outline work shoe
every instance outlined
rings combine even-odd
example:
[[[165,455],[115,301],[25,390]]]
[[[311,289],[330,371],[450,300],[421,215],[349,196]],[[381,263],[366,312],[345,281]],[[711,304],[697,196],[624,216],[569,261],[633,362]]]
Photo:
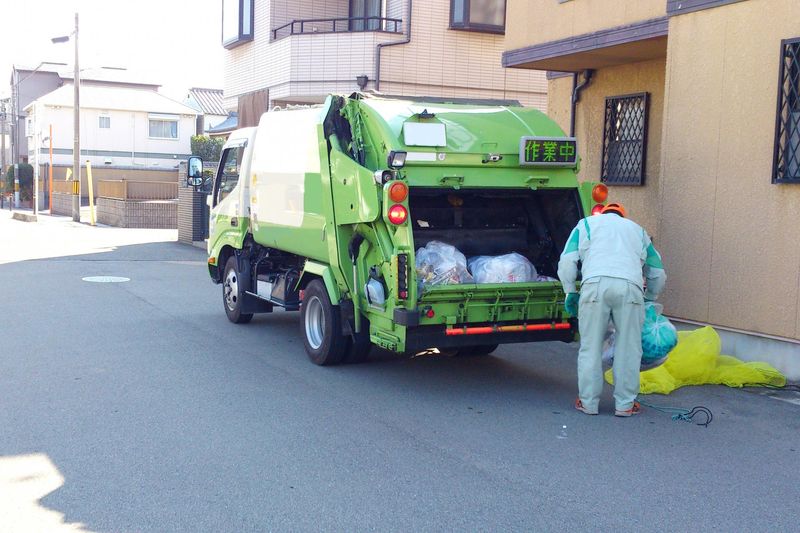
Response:
[[[630,409],[624,410],[615,410],[615,416],[620,417],[629,417],[640,413],[641,409],[640,403],[634,400],[633,405]]]
[[[591,415],[596,415],[599,413],[596,411],[591,411],[583,406],[583,405],[580,399],[578,398],[575,402],[574,406],[576,410],[583,412],[584,414]]]

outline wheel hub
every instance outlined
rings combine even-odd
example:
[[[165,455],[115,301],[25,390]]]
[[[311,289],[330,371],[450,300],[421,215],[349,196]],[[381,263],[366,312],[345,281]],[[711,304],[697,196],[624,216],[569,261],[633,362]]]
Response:
[[[238,301],[238,278],[237,274],[234,270],[230,270],[227,275],[223,286],[225,302],[229,310],[233,311],[236,309]]]
[[[305,333],[310,346],[315,350],[319,349],[323,343],[325,327],[325,319],[322,302],[317,296],[313,296],[307,301],[303,303],[305,310]]]

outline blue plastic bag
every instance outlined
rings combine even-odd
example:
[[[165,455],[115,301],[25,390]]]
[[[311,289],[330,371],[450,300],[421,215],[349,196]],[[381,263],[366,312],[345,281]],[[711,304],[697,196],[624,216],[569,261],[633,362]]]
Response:
[[[676,329],[662,313],[663,306],[652,302],[645,302],[645,316],[642,331],[642,345],[643,353],[641,363],[641,371],[648,370],[659,366],[665,362],[670,351],[677,345],[678,337]],[[603,347],[602,360],[606,368],[613,366],[615,346],[615,329],[613,324],[610,320]]]
[[[666,357],[671,350],[677,345],[678,337],[676,328],[670,323],[668,319],[661,314],[662,306],[651,302],[645,302],[645,317],[642,332],[642,347],[643,351],[642,364],[651,364],[660,359]]]

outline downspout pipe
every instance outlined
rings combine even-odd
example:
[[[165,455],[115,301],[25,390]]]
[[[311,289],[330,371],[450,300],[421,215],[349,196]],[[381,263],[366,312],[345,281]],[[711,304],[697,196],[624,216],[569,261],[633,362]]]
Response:
[[[590,83],[595,70],[587,69],[583,72],[583,80],[578,84],[578,73],[573,73],[573,89],[571,101],[570,126],[570,137],[575,137],[575,128],[577,104],[580,100],[580,94],[583,89],[585,89]]]
[[[380,92],[381,68],[381,50],[385,47],[408,44],[411,39],[412,0],[408,0],[406,28],[406,35],[404,39],[396,41],[377,44],[376,48],[375,71],[375,91]]]

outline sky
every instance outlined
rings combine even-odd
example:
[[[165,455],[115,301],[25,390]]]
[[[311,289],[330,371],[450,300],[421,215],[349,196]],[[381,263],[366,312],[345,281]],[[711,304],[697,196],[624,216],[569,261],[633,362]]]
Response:
[[[0,0],[0,18],[4,21],[0,33],[0,95],[8,96],[12,63],[33,67],[44,61],[68,63],[66,69],[73,69],[74,47],[73,42],[52,44],[50,38],[70,34],[74,29],[74,14],[79,13],[79,62],[81,69],[104,66],[125,67],[138,76],[163,85],[162,92],[176,99],[182,99],[188,87],[223,88],[223,48],[221,44],[221,0]]]

